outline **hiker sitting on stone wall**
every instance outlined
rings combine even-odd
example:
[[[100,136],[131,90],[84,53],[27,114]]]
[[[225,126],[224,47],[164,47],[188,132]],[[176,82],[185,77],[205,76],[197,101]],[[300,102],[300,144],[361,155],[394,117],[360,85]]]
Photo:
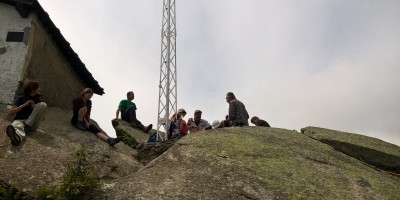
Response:
[[[116,119],[120,118],[119,117],[120,111],[121,113],[121,119],[125,121],[129,122],[132,127],[137,128],[147,133],[148,132],[152,129],[152,124],[146,127],[137,119],[136,112],[137,108],[135,103],[131,101],[134,99],[134,93],[130,90],[127,94],[127,99],[121,100],[119,104],[118,108],[116,112]]]
[[[37,81],[28,81],[23,87],[23,92],[24,94],[16,99],[11,109],[7,114],[11,116],[15,115],[15,117],[11,124],[6,128],[7,136],[10,138],[12,145],[16,146],[20,144],[25,135],[37,130],[40,124],[43,120],[47,107],[46,103],[42,102],[40,98],[41,94],[41,87]]]
[[[256,116],[255,116],[251,118],[251,123],[252,123],[257,126],[259,126],[270,127],[269,123],[264,120],[260,119]]]
[[[86,130],[95,134],[97,137],[106,142],[111,146],[113,146],[121,141],[121,138],[112,138],[102,132],[99,128],[94,125],[90,123],[90,116],[92,107],[92,103],[90,99],[92,98],[93,94],[93,90],[89,88],[86,88],[82,91],[80,96],[73,100],[73,115],[71,121],[72,125],[73,125],[77,128],[83,131]]]
[[[236,99],[235,95],[231,92],[228,92],[226,96],[226,100],[229,104],[229,115],[226,115],[225,120],[224,122],[223,120],[223,127],[240,126],[249,126],[248,122],[249,116],[244,104],[240,101]]]
[[[205,120],[201,118],[202,114],[202,111],[198,110],[196,110],[194,114],[194,118],[190,118],[188,121],[188,126],[190,133],[194,133],[200,131],[202,131],[208,129],[212,129],[212,128],[208,121]]]

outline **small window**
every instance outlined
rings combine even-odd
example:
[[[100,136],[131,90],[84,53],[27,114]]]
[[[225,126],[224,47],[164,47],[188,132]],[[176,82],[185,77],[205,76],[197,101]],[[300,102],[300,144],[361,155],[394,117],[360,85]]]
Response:
[[[22,42],[24,37],[24,32],[8,32],[6,40],[6,42]]]

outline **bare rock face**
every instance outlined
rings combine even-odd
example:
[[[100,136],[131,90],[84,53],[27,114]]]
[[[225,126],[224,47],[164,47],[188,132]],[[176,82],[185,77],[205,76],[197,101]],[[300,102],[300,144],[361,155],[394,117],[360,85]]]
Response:
[[[379,169],[396,174],[400,174],[400,148],[393,144],[388,143],[378,139],[357,134],[338,131],[315,127],[308,127],[301,129],[302,133],[310,137],[335,148],[335,150],[342,152],[350,156],[360,160]]]
[[[148,133],[144,133],[143,131],[136,128],[132,128],[127,122],[121,120],[114,119],[112,122],[113,126],[116,131],[117,135],[124,138],[125,143],[131,144],[131,147],[137,150],[137,154],[136,159],[145,165],[147,164],[161,155],[174,145],[177,140],[169,140],[165,142],[161,143],[158,142],[154,143],[147,143],[148,139],[151,134],[156,133],[156,130],[152,130]]]
[[[112,119],[112,124],[117,134],[117,136],[121,136],[124,134],[128,134],[134,138],[139,143],[146,143],[150,135],[150,134],[155,132],[155,130],[151,130],[149,133],[145,133],[142,131],[136,128],[132,128],[128,123],[122,120],[118,119],[114,119],[113,121]]]
[[[123,131],[139,142],[133,149],[121,143],[113,149],[90,133],[79,131],[69,124],[70,113],[52,107],[47,113],[46,120],[38,131],[28,136],[19,147],[10,146],[8,138],[3,134],[0,138],[0,185],[10,185],[27,194],[33,194],[41,186],[58,186],[75,151],[84,147],[88,150],[90,161],[96,168],[102,186],[94,199],[268,199],[400,199],[400,181],[396,170],[400,147],[373,138],[313,127],[308,127],[302,130],[303,134],[285,129],[258,127],[236,127],[210,130],[188,135],[177,141],[148,144],[144,142],[148,135],[123,123],[116,124],[115,128]],[[384,154],[389,156],[394,161],[377,159]],[[381,168],[370,163],[378,163],[388,168]]]
[[[330,146],[297,132],[283,129],[258,127],[251,127],[241,128],[237,127],[205,131],[184,137],[167,151],[134,174],[116,180],[114,188],[98,198],[105,199],[400,199],[400,181],[396,176],[382,171],[378,171],[361,161],[336,150]]]
[[[91,163],[93,164],[100,179],[101,184],[106,185],[115,180],[137,171],[143,166],[135,159],[137,152],[122,143],[115,145],[115,148],[110,147],[107,143],[100,140],[94,134],[87,131],[81,131],[73,127],[70,123],[71,113],[57,108],[49,108],[46,114],[45,120],[37,131],[27,136],[19,146],[11,146],[8,138],[4,132],[4,127],[7,123],[2,123],[2,134],[0,148],[1,152],[0,157],[0,180],[15,187],[21,191],[33,194],[41,187],[46,186],[55,186],[59,185],[69,163],[73,158],[73,154],[78,150],[82,148],[86,148]]]

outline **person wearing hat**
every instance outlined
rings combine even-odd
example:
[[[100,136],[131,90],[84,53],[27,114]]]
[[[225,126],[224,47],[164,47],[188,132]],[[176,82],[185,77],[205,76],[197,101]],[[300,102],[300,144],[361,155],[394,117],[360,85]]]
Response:
[[[134,93],[130,90],[127,94],[127,99],[121,100],[117,109],[116,114],[116,119],[119,119],[119,115],[121,112],[121,119],[127,122],[129,122],[132,127],[137,128],[147,133],[152,129],[152,124],[146,127],[138,120],[136,116],[136,112],[137,108],[134,102],[131,101],[134,99]]]
[[[81,95],[73,100],[73,115],[71,120],[71,124],[75,126],[77,128],[83,131],[87,130],[92,133],[96,135],[97,137],[106,142],[112,147],[116,144],[120,142],[123,138],[112,138],[108,136],[108,135],[104,133],[96,126],[90,123],[90,116],[92,108],[92,103],[91,99],[93,95],[93,90],[90,88],[86,88],[82,90]]]
[[[198,110],[197,109],[194,113],[194,118],[190,118],[188,121],[188,125],[189,131],[190,133],[194,133],[196,132],[205,130],[210,129],[212,128],[208,121],[205,120],[201,118],[202,114],[202,111]]]
[[[256,116],[255,116],[251,118],[251,123],[252,123],[257,126],[259,126],[270,127],[269,123],[264,120],[260,119]]]
[[[186,114],[186,113],[185,109],[179,109],[177,113],[173,114],[170,118],[170,125],[169,130],[168,139],[173,139],[178,138],[178,139],[186,135],[188,131],[187,123],[186,122],[183,118]]]
[[[229,105],[229,115],[226,116],[226,120],[224,122],[224,127],[239,126],[249,126],[248,120],[249,116],[244,104],[240,101],[236,99],[235,95],[231,92],[228,92],[226,96],[226,100]]]

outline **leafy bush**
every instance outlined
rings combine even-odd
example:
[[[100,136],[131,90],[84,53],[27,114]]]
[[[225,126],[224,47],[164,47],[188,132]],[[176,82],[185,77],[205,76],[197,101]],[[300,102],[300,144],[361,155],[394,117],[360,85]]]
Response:
[[[94,170],[93,165],[89,162],[86,150],[82,148],[75,153],[75,159],[69,164],[66,172],[63,178],[62,184],[57,188],[49,188],[47,187],[39,189],[37,193],[38,199],[42,200],[65,199],[69,200],[76,199],[82,199],[88,194],[95,190],[98,186],[97,181],[98,178]]]
[[[126,133],[123,133],[122,136],[122,142],[132,148],[135,149],[139,144],[136,140],[135,138],[134,138],[130,135]]]

